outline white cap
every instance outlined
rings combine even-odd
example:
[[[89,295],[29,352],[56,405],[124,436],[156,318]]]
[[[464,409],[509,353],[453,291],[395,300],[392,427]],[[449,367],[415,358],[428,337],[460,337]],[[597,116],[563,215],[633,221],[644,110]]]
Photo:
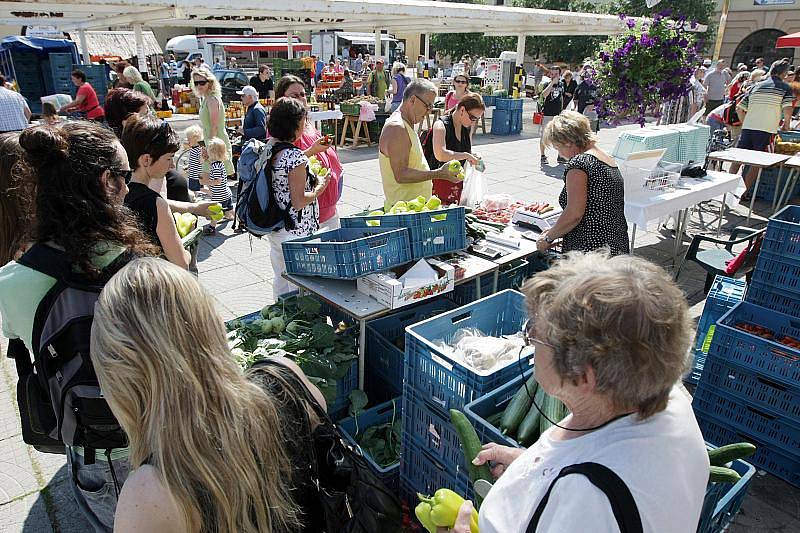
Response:
[[[253,86],[247,85],[248,86],[244,86],[239,92],[238,90],[236,94],[241,95],[248,95],[257,98],[259,96],[257,91]]]
[[[711,67],[712,61],[709,59],[705,59],[703,62],[703,66],[709,67],[710,65]]]

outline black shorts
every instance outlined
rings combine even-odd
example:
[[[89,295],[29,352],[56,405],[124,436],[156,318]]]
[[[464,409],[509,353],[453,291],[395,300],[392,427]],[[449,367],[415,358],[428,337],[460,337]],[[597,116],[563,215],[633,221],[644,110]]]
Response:
[[[772,139],[772,133],[756,130],[742,129],[740,137],[737,146],[739,148],[760,151],[765,151]]]

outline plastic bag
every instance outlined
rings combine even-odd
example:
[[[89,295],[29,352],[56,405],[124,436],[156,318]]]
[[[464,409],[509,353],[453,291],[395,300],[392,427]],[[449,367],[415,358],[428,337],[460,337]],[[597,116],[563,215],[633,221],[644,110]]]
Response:
[[[375,109],[376,111],[377,106],[366,101],[362,101],[360,104],[360,109],[359,118],[361,121],[370,122],[376,120]]]
[[[497,211],[505,209],[512,205],[514,203],[514,199],[509,194],[497,194],[486,196],[481,203],[481,207],[488,211]]]
[[[393,95],[387,92],[387,93],[385,97],[384,112],[390,112],[392,107]]]
[[[469,163],[466,166],[464,183],[459,203],[460,206],[474,207],[479,205],[484,200],[485,187],[483,173]]]

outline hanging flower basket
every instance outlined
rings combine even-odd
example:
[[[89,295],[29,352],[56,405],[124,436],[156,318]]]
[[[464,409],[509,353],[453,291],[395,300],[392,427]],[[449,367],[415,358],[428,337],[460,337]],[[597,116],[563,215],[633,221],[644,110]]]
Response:
[[[685,96],[690,90],[689,80],[700,57],[699,53],[702,43],[688,30],[697,27],[695,22],[687,23],[684,16],[675,20],[667,19],[671,12],[666,11],[656,15],[653,19],[642,22],[620,15],[621,20],[626,20],[627,28],[622,34],[611,36],[601,47],[596,57],[597,111],[600,118],[614,123],[624,119],[634,120],[644,127],[647,114],[659,116],[661,103]]]

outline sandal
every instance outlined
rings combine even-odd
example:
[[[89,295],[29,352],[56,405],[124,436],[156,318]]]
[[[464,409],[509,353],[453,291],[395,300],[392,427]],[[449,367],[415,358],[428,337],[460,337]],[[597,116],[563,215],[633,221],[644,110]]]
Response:
[[[203,235],[216,235],[217,231],[216,228],[210,225],[206,225],[203,229]]]

